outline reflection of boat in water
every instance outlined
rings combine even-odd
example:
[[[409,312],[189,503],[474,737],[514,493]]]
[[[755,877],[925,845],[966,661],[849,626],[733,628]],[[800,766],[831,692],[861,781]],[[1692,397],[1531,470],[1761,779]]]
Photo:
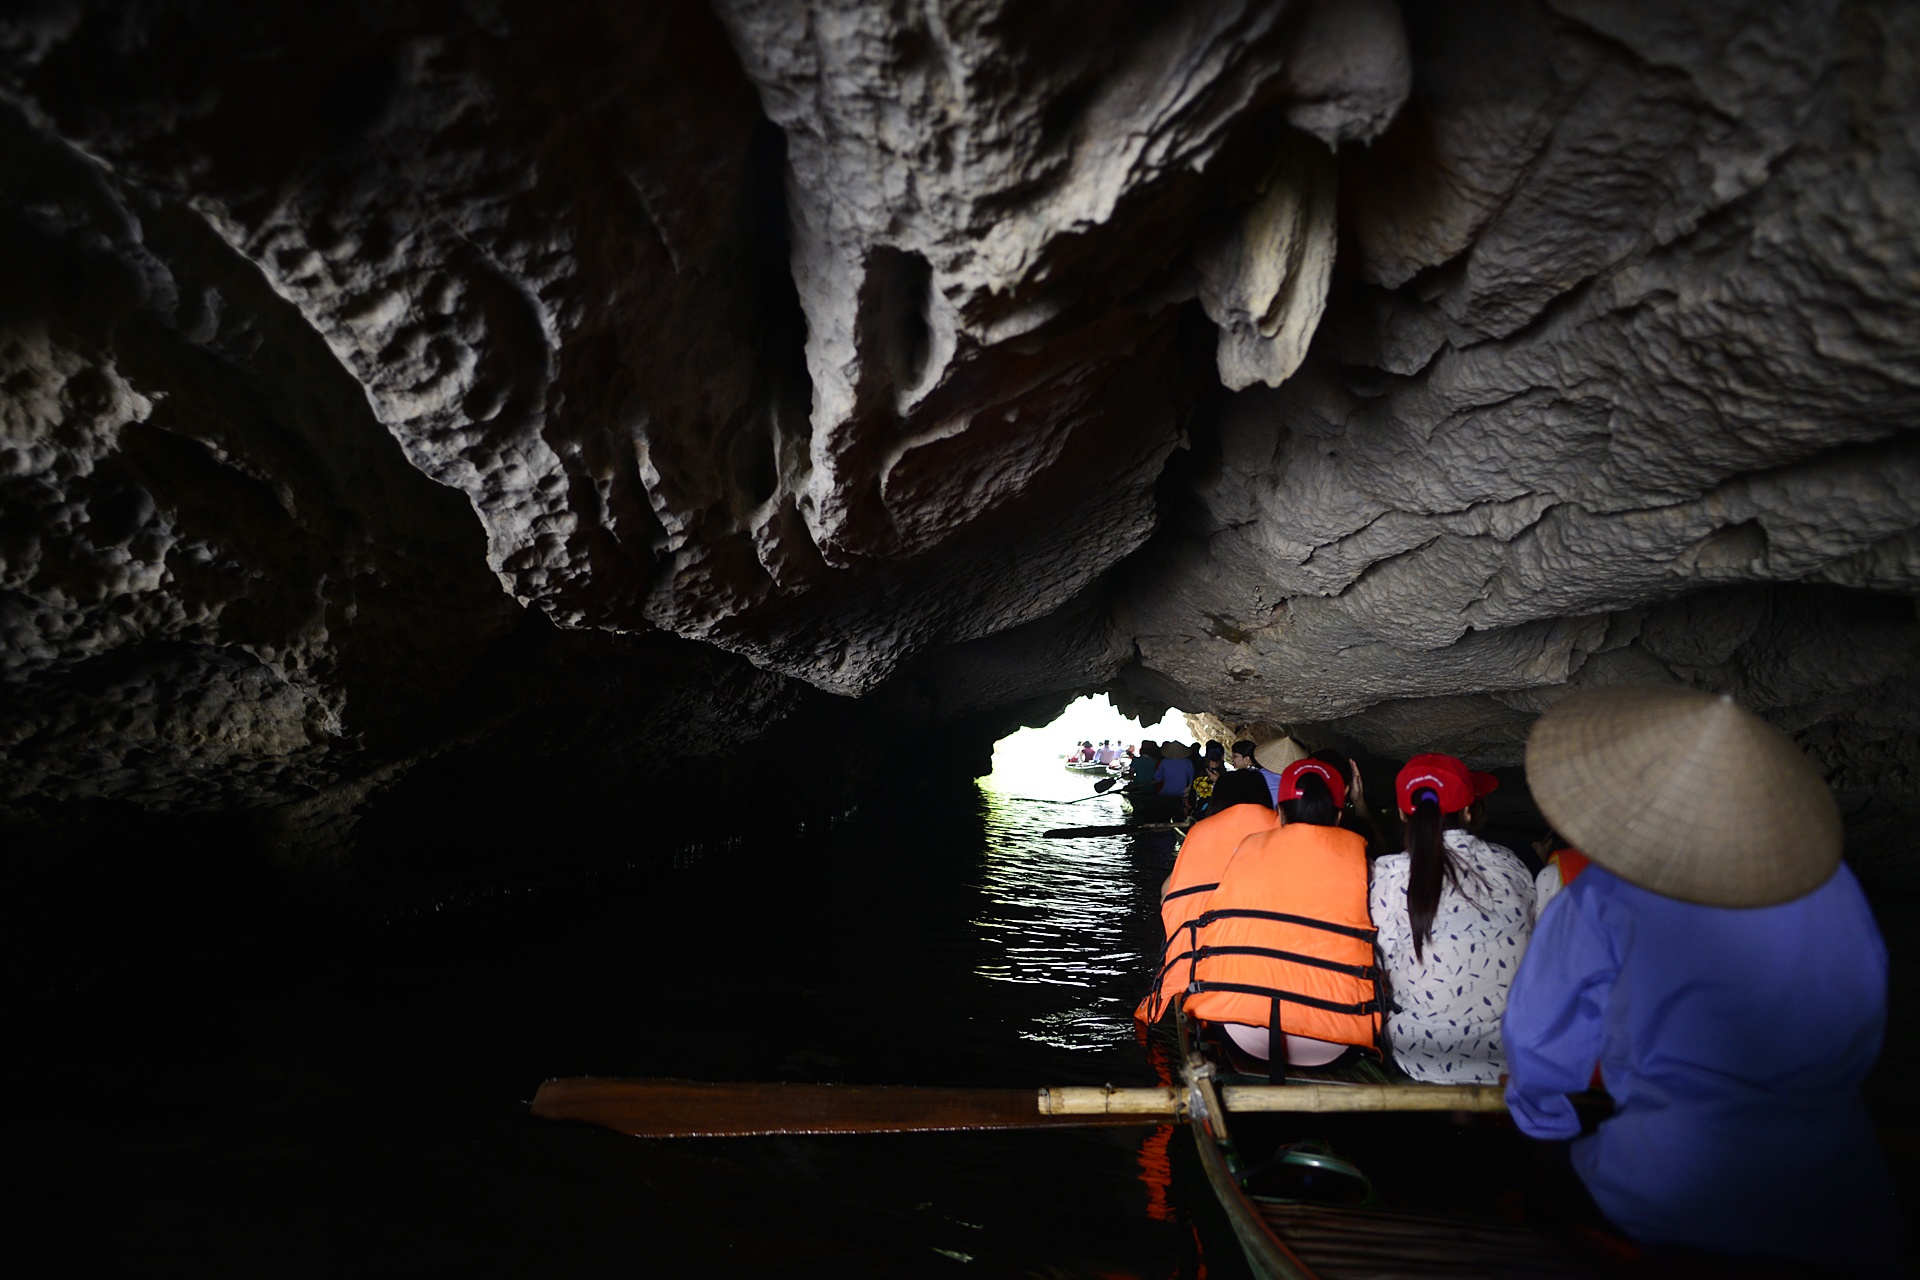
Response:
[[[1240,1073],[1220,1047],[1203,1043],[1190,1022],[1180,1019],[1180,1037],[1186,1068],[1189,1115],[1204,1174],[1259,1280],[1344,1280],[1348,1277],[1594,1277],[1612,1273],[1571,1238],[1506,1221],[1490,1213],[1477,1215],[1402,1211],[1380,1207],[1376,1188],[1359,1168],[1336,1155],[1326,1142],[1289,1140],[1275,1136],[1269,1117],[1230,1113],[1221,1102],[1226,1085],[1266,1083],[1267,1076]],[[1356,1066],[1287,1072],[1288,1084],[1365,1084],[1405,1082],[1397,1073],[1367,1058]]]

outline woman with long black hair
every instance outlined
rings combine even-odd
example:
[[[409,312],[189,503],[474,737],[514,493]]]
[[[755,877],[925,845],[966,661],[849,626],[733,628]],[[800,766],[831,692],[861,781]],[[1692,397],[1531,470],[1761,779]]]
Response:
[[[1533,883],[1525,864],[1509,849],[1481,840],[1467,829],[1474,805],[1498,785],[1491,775],[1474,773],[1455,757],[1428,753],[1411,759],[1395,779],[1399,808],[1405,822],[1407,849],[1376,860],[1368,905],[1378,933],[1376,943],[1388,992],[1387,1037],[1396,1065],[1416,1080],[1451,1083],[1497,1083],[1505,1067],[1499,1027],[1512,979],[1525,952],[1532,925]]]

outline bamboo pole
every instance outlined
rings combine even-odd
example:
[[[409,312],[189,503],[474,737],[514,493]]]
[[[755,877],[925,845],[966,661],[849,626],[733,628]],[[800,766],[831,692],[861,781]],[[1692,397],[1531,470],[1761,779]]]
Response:
[[[1038,1090],[1039,1114],[1053,1116],[1141,1115],[1146,1116],[1176,1116],[1185,1114],[1186,1104],[1184,1091],[1172,1088],[1117,1088],[1110,1086],[1069,1086],[1065,1087],[1043,1087]]]
[[[1222,1085],[1222,1101],[1228,1112],[1307,1113],[1376,1112],[1497,1112],[1505,1110],[1503,1090],[1493,1085],[1354,1084],[1303,1083],[1278,1085]],[[1145,1115],[1184,1116],[1187,1108],[1185,1092],[1174,1088],[1063,1087],[1038,1090],[1039,1113],[1050,1116]]]
[[[1222,1100],[1229,1112],[1505,1112],[1504,1088],[1495,1085],[1362,1084],[1305,1083],[1280,1085],[1223,1085]]]
[[[644,1137],[704,1137],[815,1133],[914,1132],[1182,1122],[1189,1118],[1189,1092],[1182,1088],[962,1088],[625,1080],[580,1077],[543,1082],[530,1107],[535,1118],[588,1123]],[[1297,1112],[1492,1111],[1501,1109],[1500,1091],[1494,1086],[1314,1084],[1224,1086],[1219,1092],[1227,1112]]]

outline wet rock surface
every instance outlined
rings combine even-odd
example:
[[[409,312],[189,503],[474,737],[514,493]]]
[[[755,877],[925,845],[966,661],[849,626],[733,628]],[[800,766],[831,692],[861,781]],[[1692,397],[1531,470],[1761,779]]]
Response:
[[[1730,691],[1798,736],[1840,789],[1860,865],[1910,879],[1904,834],[1920,811],[1920,445],[1919,16],[1880,4],[1240,3],[1124,7],[1095,32],[1074,4],[890,7],[859,0],[571,5],[425,3],[403,9],[49,1],[0,16],[0,806],[15,820],[95,803],[252,812],[302,861],[419,843],[404,814],[512,794],[529,830],[585,797],[679,791],[688,759],[766,758],[823,795],[936,745],[960,765],[1000,730],[1093,688],[1392,755],[1432,747],[1511,767],[1532,717],[1570,685],[1653,678]]]

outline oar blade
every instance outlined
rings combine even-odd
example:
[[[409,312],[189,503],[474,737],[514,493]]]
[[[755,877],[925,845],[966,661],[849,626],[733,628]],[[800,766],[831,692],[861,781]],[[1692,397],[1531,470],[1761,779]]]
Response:
[[[535,1118],[592,1124],[632,1136],[662,1138],[815,1134],[928,1132],[1141,1123],[1136,1116],[1050,1116],[1040,1113],[1037,1092],[1031,1089],[945,1088],[812,1084],[715,1083],[674,1080],[576,1077],[550,1080],[541,1085],[531,1107]]]

